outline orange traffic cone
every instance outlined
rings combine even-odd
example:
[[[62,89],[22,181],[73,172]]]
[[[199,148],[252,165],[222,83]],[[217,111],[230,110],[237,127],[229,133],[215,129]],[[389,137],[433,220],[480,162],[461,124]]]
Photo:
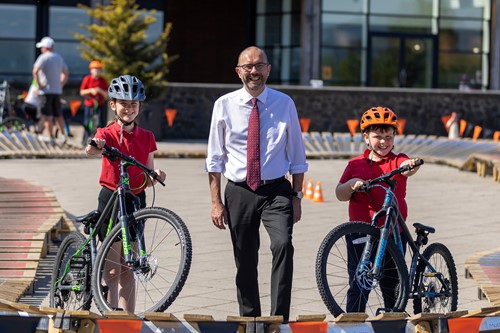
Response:
[[[313,202],[324,202],[323,195],[321,187],[321,182],[318,181],[316,184],[316,185],[313,198]]]
[[[313,181],[311,180],[309,180],[307,186],[305,194],[305,198],[312,199],[313,199],[314,195],[313,186]]]

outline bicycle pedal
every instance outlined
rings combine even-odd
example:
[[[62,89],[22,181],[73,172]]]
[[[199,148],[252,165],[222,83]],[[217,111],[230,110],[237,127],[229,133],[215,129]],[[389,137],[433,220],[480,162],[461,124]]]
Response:
[[[423,276],[426,277],[436,277],[437,275],[437,273],[427,272],[429,273],[424,273]]]
[[[70,268],[77,269],[82,269],[86,266],[87,262],[86,258],[83,256],[74,256],[70,262]]]

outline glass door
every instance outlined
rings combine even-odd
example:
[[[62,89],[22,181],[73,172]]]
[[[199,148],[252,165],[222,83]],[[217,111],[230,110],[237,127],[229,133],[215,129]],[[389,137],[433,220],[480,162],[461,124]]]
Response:
[[[369,37],[368,50],[367,82],[368,86],[381,87],[433,88],[437,87],[437,40],[436,36],[430,35],[406,34],[400,33],[371,33]]]

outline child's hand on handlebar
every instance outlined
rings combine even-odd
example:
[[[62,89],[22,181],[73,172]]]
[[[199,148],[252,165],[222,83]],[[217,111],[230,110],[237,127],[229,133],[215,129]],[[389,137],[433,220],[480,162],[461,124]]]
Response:
[[[355,178],[351,180],[351,188],[353,192],[357,192],[361,190],[361,188],[364,183],[364,181],[358,178]],[[353,181],[355,182],[352,182]]]
[[[409,170],[402,173],[402,175],[407,176],[407,177],[412,175],[416,173],[418,170],[421,164],[422,164],[420,159],[418,158],[412,158],[414,159],[409,159],[402,162],[401,165],[401,166],[408,165],[409,169]]]
[[[88,144],[85,150],[88,155],[96,155],[101,154],[101,151],[105,145],[106,141],[103,139],[98,138],[94,138],[90,140],[89,139]]]
[[[156,179],[155,179],[152,177],[150,177],[151,183],[153,185],[155,185],[158,181],[163,184],[165,181],[166,177],[166,173],[163,171],[159,169],[154,170],[157,175],[158,175]]]
[[[97,138],[93,138],[92,140],[94,141],[97,147],[96,148],[103,150],[102,149],[105,145],[106,144],[106,140],[105,139]]]

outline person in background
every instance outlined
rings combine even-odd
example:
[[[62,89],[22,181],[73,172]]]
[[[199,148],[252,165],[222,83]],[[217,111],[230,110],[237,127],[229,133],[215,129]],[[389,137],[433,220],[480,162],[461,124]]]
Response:
[[[67,81],[69,76],[69,70],[62,56],[54,52],[54,40],[50,37],[43,37],[35,46],[41,49],[41,53],[34,63],[32,74],[36,84],[39,89],[39,93],[45,95],[45,103],[42,108],[42,115],[45,127],[48,131],[49,135],[49,142],[55,143],[53,127],[53,120],[55,120],[63,141],[66,141],[65,129],[63,116],[61,112],[61,97],[63,88]]]
[[[84,97],[84,112],[83,123],[85,127],[88,127],[90,117],[95,113],[99,115],[99,125],[96,127],[104,127],[106,124],[106,104],[108,83],[101,75],[103,65],[99,60],[94,60],[89,63],[90,74],[85,76],[82,81],[80,88],[80,95]]]
[[[452,112],[450,117],[446,124],[446,127],[448,131],[448,138],[451,139],[456,139],[460,137],[459,132],[459,117],[457,113],[456,112]]]
[[[229,226],[237,272],[236,283],[240,315],[254,317],[261,316],[261,309],[258,278],[259,227],[262,222],[270,237],[272,257],[271,290],[271,315],[282,315],[286,323],[289,317],[292,285],[294,248],[292,244],[293,225],[301,219],[302,186],[304,175],[308,168],[297,111],[293,100],[287,95],[265,86],[272,68],[264,51],[256,47],[248,47],[240,53],[235,71],[243,83],[242,88],[221,97],[215,102],[211,122],[206,163],[212,202],[211,219],[216,228],[223,229]],[[221,173],[228,179],[223,199],[221,195]],[[293,176],[292,184],[284,177],[288,172]]]

